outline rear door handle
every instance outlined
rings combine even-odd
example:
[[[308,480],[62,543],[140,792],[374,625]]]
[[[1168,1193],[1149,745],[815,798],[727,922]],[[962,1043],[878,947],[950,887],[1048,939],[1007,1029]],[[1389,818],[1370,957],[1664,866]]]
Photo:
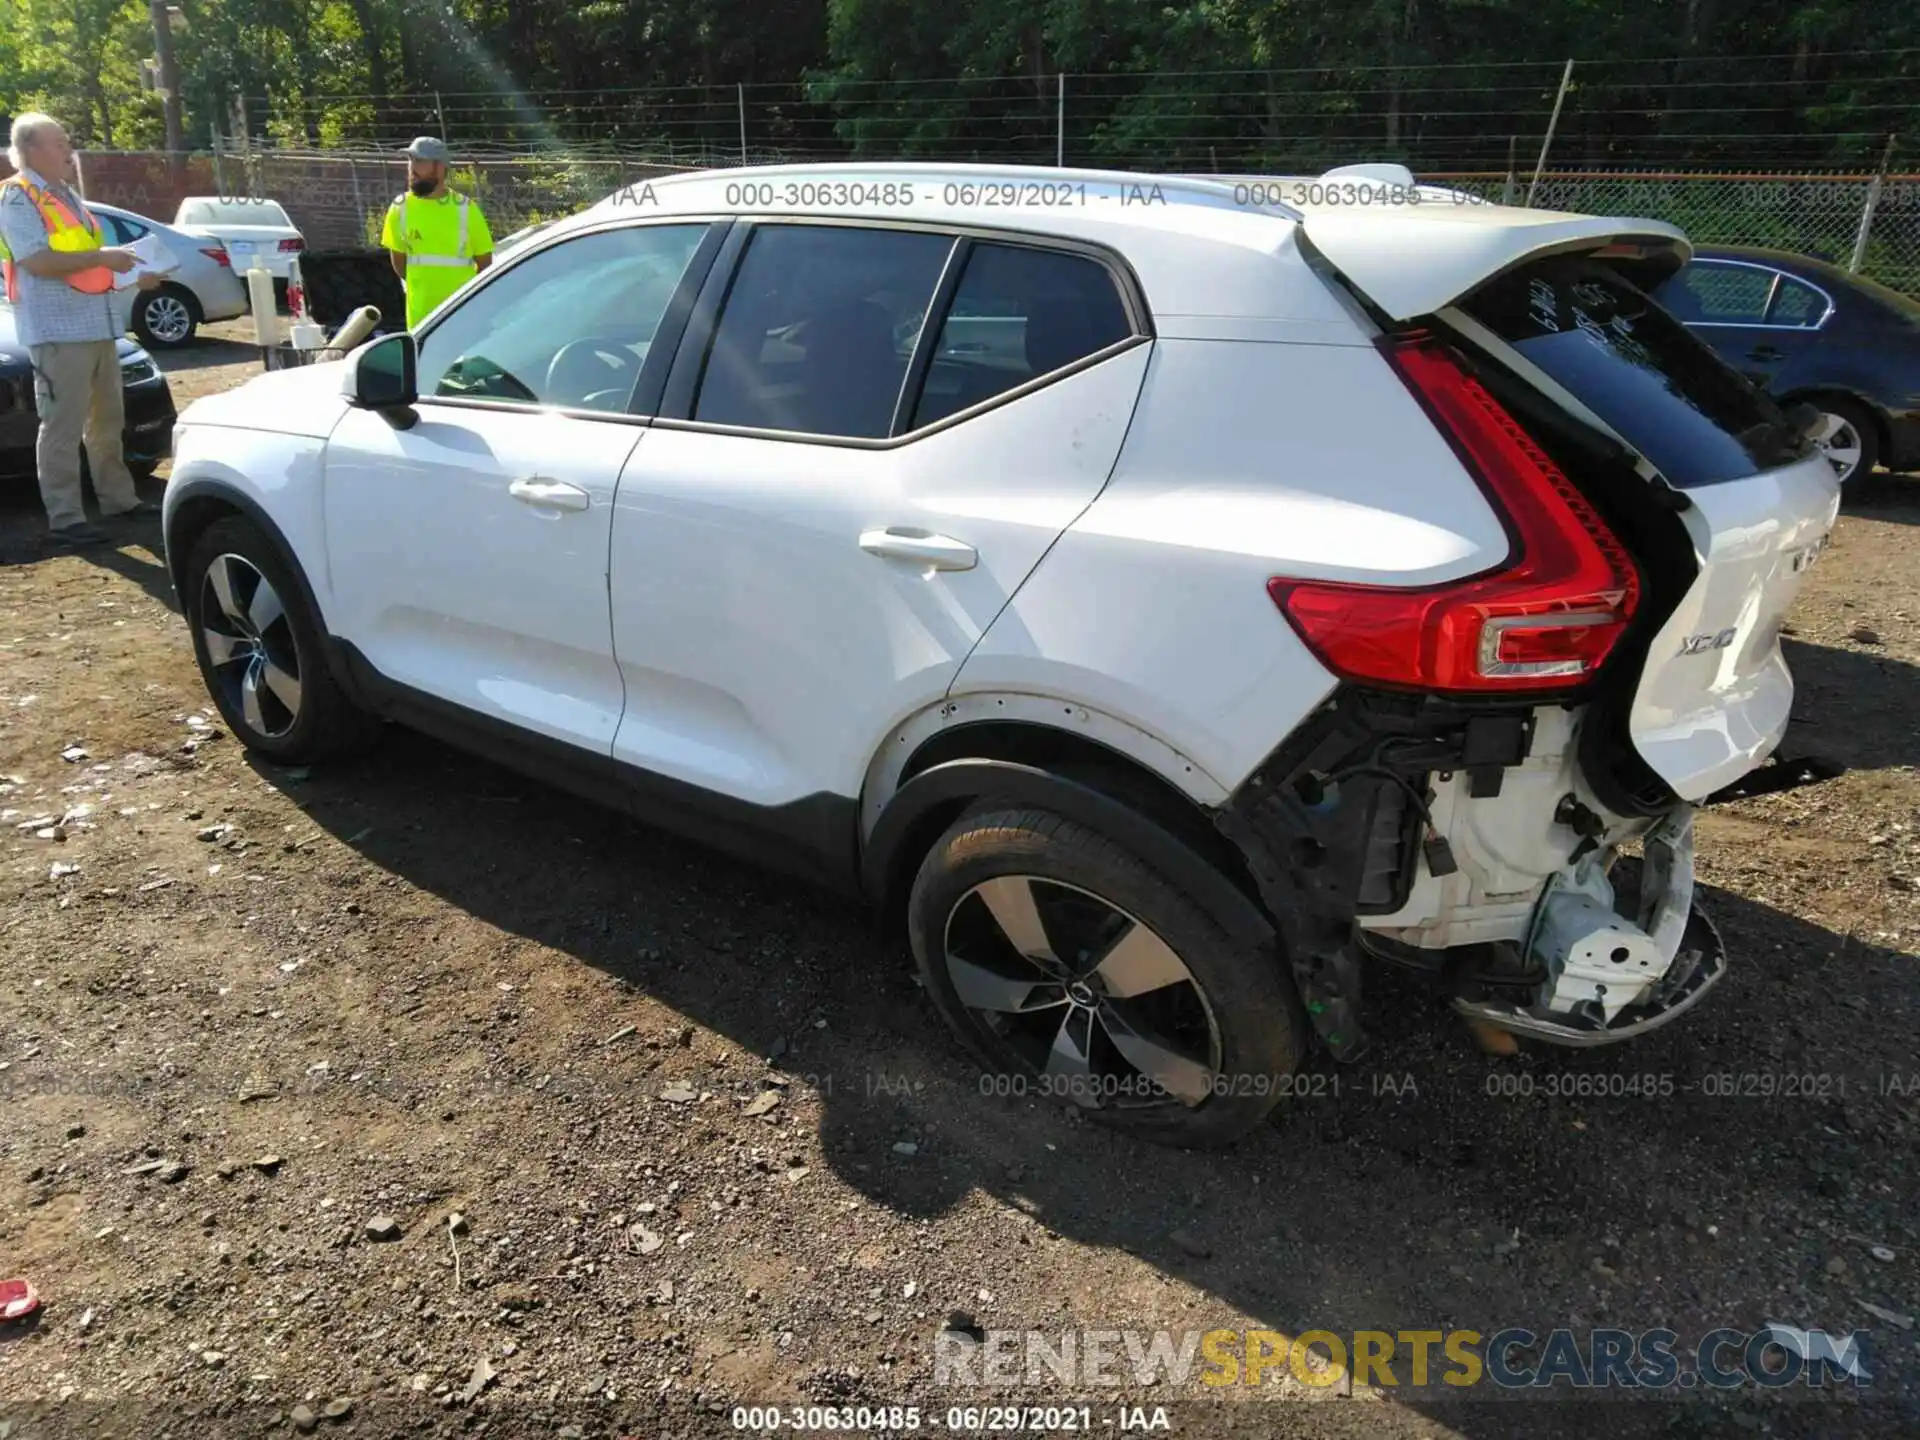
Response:
[[[511,482],[508,492],[517,500],[534,508],[572,512],[581,512],[590,508],[591,498],[588,492],[579,486],[542,477],[528,477]]]
[[[953,538],[920,530],[901,527],[867,531],[860,536],[859,544],[864,551],[878,557],[908,561],[942,571],[962,571],[974,568],[978,560],[977,550]]]
[[[1749,359],[1756,362],[1770,362],[1782,358],[1782,352],[1773,346],[1767,345],[1760,345],[1749,350],[1748,355]]]

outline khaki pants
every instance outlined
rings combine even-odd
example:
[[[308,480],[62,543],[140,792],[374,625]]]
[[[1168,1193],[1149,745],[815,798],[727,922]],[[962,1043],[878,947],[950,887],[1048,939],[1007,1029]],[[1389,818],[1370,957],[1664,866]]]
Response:
[[[110,516],[132,509],[139,500],[123,451],[124,403],[121,374],[115,342],[48,343],[30,348],[40,423],[36,457],[40,490],[50,526],[59,529],[85,522],[80,451],[83,439],[89,468],[102,513]]]

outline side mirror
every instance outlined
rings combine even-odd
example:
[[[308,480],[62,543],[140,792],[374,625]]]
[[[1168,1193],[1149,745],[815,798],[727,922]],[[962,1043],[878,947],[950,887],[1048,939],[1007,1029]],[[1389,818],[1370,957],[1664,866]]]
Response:
[[[343,386],[343,394],[356,406],[377,411],[397,410],[412,406],[417,400],[417,349],[414,337],[407,331],[372,341],[349,356]]]

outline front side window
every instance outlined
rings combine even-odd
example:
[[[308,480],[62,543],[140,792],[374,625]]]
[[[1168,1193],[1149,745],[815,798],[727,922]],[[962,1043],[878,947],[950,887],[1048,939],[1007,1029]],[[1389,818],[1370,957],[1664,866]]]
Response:
[[[1097,261],[1079,254],[986,242],[973,247],[940,336],[913,419],[917,429],[1072,364],[1130,337],[1134,330],[1110,272]]]
[[[528,256],[440,316],[420,341],[419,392],[423,400],[435,397],[542,405],[616,413],[625,412],[659,322],[708,228],[705,224],[633,226],[581,236]]]
[[[951,237],[925,232],[817,225],[770,225],[756,228],[730,288],[703,372],[693,414],[695,421],[838,438],[887,438],[920,329],[954,242]]]

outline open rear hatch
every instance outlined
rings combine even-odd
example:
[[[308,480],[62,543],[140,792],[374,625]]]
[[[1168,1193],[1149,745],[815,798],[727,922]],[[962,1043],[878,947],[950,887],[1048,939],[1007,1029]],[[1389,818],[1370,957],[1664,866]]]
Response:
[[[1760,764],[1781,740],[1791,707],[1793,686],[1779,645],[1781,625],[1838,512],[1838,482],[1823,453],[1781,411],[1648,298],[1644,290],[1673,272],[1690,253],[1681,232],[1658,222],[1576,216],[1442,202],[1365,215],[1352,210],[1308,213],[1302,222],[1309,244],[1394,323],[1438,318],[1470,349],[1507,371],[1574,429],[1617,447],[1612,466],[1670,535],[1677,520],[1686,540],[1664,548],[1634,545],[1651,597],[1662,597],[1643,637],[1614,662],[1638,672],[1607,677],[1623,695],[1616,728],[1644,766],[1682,800],[1701,801]],[[1643,809],[1659,803],[1639,786]]]

